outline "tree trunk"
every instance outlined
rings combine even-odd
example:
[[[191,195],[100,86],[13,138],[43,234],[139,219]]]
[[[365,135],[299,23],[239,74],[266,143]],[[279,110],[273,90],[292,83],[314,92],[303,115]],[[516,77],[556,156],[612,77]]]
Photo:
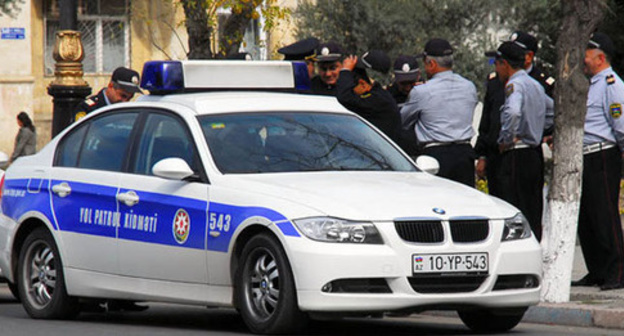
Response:
[[[237,54],[242,41],[247,27],[252,18],[252,14],[255,8],[259,5],[260,1],[253,0],[251,1],[242,1],[237,7],[232,9],[232,13],[226,20],[223,25],[222,34],[219,41],[219,57],[225,57]]]
[[[210,25],[207,10],[207,1],[199,0],[181,0],[184,10],[186,19],[185,23],[188,35],[189,51],[187,55],[188,59],[210,59],[214,58],[211,49],[211,43],[212,29]]]
[[[571,276],[574,254],[580,202],[583,157],[582,152],[582,143],[586,110],[586,104],[589,82],[583,72],[585,51],[590,36],[602,19],[607,0],[561,0],[563,17],[561,30],[557,43],[557,69],[558,79],[555,90],[555,138],[553,158],[554,162],[552,183],[549,191],[542,244],[543,248],[544,274],[542,293],[542,300],[548,302],[569,302]]]

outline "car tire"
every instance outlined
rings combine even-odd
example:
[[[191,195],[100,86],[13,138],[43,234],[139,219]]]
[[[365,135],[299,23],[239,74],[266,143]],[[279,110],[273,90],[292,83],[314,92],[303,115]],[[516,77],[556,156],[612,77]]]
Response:
[[[488,310],[483,309],[473,310],[458,311],[458,314],[464,324],[474,332],[483,333],[493,333],[504,332],[512,329],[518,325],[522,319],[527,309],[528,308],[525,307],[521,308],[516,308]]]
[[[17,284],[20,299],[26,311],[34,319],[68,319],[76,316],[79,312],[79,303],[77,299],[68,295],[66,289],[62,263],[59,254],[58,249],[51,234],[46,229],[36,229],[26,238],[20,252],[17,274]]]
[[[275,238],[267,234],[259,234],[251,239],[245,246],[241,254],[240,265],[235,276],[235,295],[236,305],[246,325],[253,333],[266,334],[276,334],[295,333],[299,331],[306,325],[307,315],[299,310],[293,275],[283,248]]]

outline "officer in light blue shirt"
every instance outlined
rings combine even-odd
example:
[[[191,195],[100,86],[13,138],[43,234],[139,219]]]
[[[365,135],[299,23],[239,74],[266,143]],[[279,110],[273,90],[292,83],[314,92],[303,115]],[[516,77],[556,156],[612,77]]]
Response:
[[[614,44],[607,35],[597,32],[592,35],[586,50],[584,62],[586,75],[591,76],[587,102],[583,144],[583,176],[578,229],[578,234],[586,265],[589,273],[579,280],[572,282],[572,286],[599,286],[601,290],[608,290],[624,288],[624,245],[618,204],[619,198],[622,162],[622,151],[624,147],[624,117],[622,117],[622,104],[624,104],[624,83],[611,67],[611,60],[615,52]]]
[[[452,71],[453,61],[453,50],[448,41],[436,38],[427,42],[423,55],[424,68],[429,80],[424,84],[416,86],[411,90],[408,100],[401,110],[402,126],[404,130],[410,130],[414,131],[424,154],[429,155],[437,159],[440,165],[439,176],[448,178],[474,187],[475,180],[474,169],[474,151],[469,141],[474,134],[472,123],[474,110],[478,101],[476,88],[473,83]]]
[[[542,137],[546,121],[547,97],[543,86],[531,77],[524,69],[524,64],[526,49],[511,41],[501,43],[496,53],[495,67],[498,77],[504,83],[505,101],[501,109],[501,128],[498,140],[501,157],[501,165],[499,173],[499,180],[501,184],[501,192],[500,197],[519,208],[528,220],[534,234],[539,241],[542,233],[543,185],[543,158],[541,148]]]

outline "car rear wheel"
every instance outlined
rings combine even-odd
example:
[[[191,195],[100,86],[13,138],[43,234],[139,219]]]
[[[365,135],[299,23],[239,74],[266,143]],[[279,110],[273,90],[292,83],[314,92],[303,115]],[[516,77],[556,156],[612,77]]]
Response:
[[[522,308],[513,308],[489,310],[484,309],[472,310],[458,311],[459,316],[464,324],[473,331],[483,333],[489,333],[504,332],[512,329],[519,324],[528,308],[524,307]]]
[[[293,333],[298,331],[305,326],[308,317],[299,310],[293,276],[289,263],[281,246],[275,238],[267,234],[261,234],[252,238],[246,245],[242,252],[241,261],[236,276],[236,295],[237,307],[245,323],[252,332],[264,334],[274,334]]]
[[[76,298],[68,296],[66,291],[63,270],[57,247],[50,233],[44,229],[36,229],[26,238],[20,252],[17,276],[17,283],[19,296],[26,311],[32,318],[43,319],[65,319],[74,317],[79,311],[79,304]]]

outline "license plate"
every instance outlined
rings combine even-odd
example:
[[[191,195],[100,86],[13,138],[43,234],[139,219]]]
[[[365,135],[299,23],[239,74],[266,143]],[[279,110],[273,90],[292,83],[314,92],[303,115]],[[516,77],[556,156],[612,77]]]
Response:
[[[416,254],[412,255],[413,273],[416,274],[449,273],[487,273],[489,269],[489,259],[487,253],[460,253],[456,254]]]

